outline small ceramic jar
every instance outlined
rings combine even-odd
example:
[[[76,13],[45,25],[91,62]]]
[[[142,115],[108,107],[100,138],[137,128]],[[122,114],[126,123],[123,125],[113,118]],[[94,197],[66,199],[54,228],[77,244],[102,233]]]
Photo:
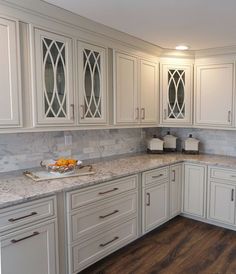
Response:
[[[163,137],[164,143],[164,150],[167,151],[173,152],[176,151],[176,143],[177,137],[174,136],[170,134],[170,132],[168,131],[166,136]]]
[[[192,137],[192,134],[190,134],[188,138],[184,141],[183,146],[183,152],[187,153],[191,153],[195,154],[199,153],[199,145],[200,141]]]
[[[163,153],[163,147],[164,141],[156,137],[156,135],[154,135],[153,138],[149,139],[147,143],[147,149],[149,153]]]

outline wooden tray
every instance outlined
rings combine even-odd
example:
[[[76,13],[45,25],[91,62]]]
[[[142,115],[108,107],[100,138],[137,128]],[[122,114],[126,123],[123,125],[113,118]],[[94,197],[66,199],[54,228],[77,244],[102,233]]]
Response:
[[[76,169],[71,173],[64,173],[60,174],[56,173],[51,173],[45,170],[35,171],[24,171],[23,174],[28,177],[37,182],[40,181],[56,179],[81,176],[87,175],[91,175],[95,173],[91,165],[85,165],[87,166],[82,166]]]

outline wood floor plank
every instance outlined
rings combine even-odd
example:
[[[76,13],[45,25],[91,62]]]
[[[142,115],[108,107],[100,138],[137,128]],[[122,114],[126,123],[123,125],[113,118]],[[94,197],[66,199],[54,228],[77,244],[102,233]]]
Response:
[[[196,221],[179,216],[134,242],[98,262],[81,272],[81,274],[236,274],[236,232]]]

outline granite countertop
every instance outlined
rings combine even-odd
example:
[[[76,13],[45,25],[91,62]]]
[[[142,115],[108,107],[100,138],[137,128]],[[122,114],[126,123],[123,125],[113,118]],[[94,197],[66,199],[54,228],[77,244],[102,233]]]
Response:
[[[46,181],[36,182],[28,178],[22,174],[22,171],[17,171],[6,173],[2,173],[0,176],[0,208],[1,208],[20,203],[55,194],[59,192],[82,188],[107,181],[134,174],[160,167],[185,161],[192,163],[211,165],[215,165],[230,168],[236,168],[236,157],[232,157],[216,155],[207,155],[203,154],[197,155],[185,155],[178,153],[173,153],[171,154],[156,155],[144,154],[128,155],[96,161],[93,165],[95,173],[96,174],[85,176],[64,178]]]

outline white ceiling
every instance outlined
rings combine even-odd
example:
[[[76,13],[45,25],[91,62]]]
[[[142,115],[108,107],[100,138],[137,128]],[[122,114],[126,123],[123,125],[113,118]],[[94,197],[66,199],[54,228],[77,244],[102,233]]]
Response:
[[[48,2],[103,24],[132,35],[165,48],[173,49],[178,44],[188,44],[192,50],[229,46],[236,45],[236,0],[140,0],[45,0]]]

